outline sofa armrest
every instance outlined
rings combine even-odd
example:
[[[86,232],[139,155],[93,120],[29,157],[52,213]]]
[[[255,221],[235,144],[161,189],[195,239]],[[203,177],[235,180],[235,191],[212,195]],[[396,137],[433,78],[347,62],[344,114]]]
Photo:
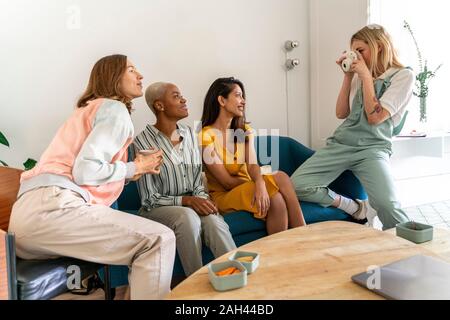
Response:
[[[261,166],[270,164],[273,170],[280,170],[286,173],[290,176],[309,158],[314,154],[314,151],[295,140],[289,137],[263,136],[259,136],[257,139],[258,160]],[[354,199],[367,199],[367,195],[359,180],[350,171],[346,171],[337,178],[334,182],[330,184],[330,188],[338,193]]]
[[[314,151],[303,145],[290,137],[276,136],[258,136],[255,144],[257,149],[258,161],[261,166],[267,165],[271,165],[273,171],[281,170],[289,175],[292,175],[296,169],[314,153]]]

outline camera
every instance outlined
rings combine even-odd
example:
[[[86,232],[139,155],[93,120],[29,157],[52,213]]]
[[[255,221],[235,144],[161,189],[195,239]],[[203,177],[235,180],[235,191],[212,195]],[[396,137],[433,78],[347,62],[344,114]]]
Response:
[[[349,72],[351,68],[352,63],[356,60],[357,60],[357,55],[354,51],[350,51],[345,53],[345,59],[343,60],[341,65],[344,72]]]

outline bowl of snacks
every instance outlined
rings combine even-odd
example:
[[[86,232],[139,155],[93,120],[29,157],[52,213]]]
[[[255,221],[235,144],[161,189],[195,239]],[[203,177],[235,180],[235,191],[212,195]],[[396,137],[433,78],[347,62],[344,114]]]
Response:
[[[396,225],[396,235],[405,239],[413,242],[418,244],[429,241],[433,240],[433,226],[412,221],[409,221],[404,223],[400,223]]]
[[[249,274],[253,273],[258,267],[260,258],[258,253],[241,251],[234,252],[229,258],[230,261],[237,261],[241,263],[246,269],[248,273]]]
[[[247,270],[240,262],[236,261],[224,261],[226,262],[214,263],[213,265],[211,262],[208,266],[208,271],[209,279],[211,283],[215,290],[220,291],[225,291],[240,288],[247,285]]]

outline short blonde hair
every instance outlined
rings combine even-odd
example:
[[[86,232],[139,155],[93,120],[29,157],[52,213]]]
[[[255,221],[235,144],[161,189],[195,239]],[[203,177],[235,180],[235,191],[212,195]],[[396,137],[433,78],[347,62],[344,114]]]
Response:
[[[368,67],[371,72],[373,77],[377,78],[387,71],[391,67],[403,68],[404,67],[400,62],[396,51],[393,45],[392,39],[385,29],[385,28],[379,25],[368,25],[363,28],[354,34],[351,39],[351,45],[357,40],[365,42],[370,48],[372,58],[371,63]],[[380,47],[381,51],[379,52]]]
[[[164,95],[166,91],[169,84],[170,83],[162,82],[156,82],[147,87],[145,94],[145,97],[147,104],[153,113],[156,115],[156,111],[154,107],[154,103],[158,100],[160,100]]]

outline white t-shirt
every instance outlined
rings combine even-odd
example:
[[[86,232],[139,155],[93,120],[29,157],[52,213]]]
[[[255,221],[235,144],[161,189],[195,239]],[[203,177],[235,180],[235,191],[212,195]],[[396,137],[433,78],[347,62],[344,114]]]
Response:
[[[394,127],[399,124],[406,110],[406,108],[412,96],[415,76],[412,70],[408,69],[403,69],[391,78],[391,84],[379,100],[383,108],[389,112],[393,121]],[[363,84],[357,75],[353,78],[352,82],[349,101],[351,107],[358,88]],[[399,70],[398,68],[390,68],[377,79],[385,79]]]

